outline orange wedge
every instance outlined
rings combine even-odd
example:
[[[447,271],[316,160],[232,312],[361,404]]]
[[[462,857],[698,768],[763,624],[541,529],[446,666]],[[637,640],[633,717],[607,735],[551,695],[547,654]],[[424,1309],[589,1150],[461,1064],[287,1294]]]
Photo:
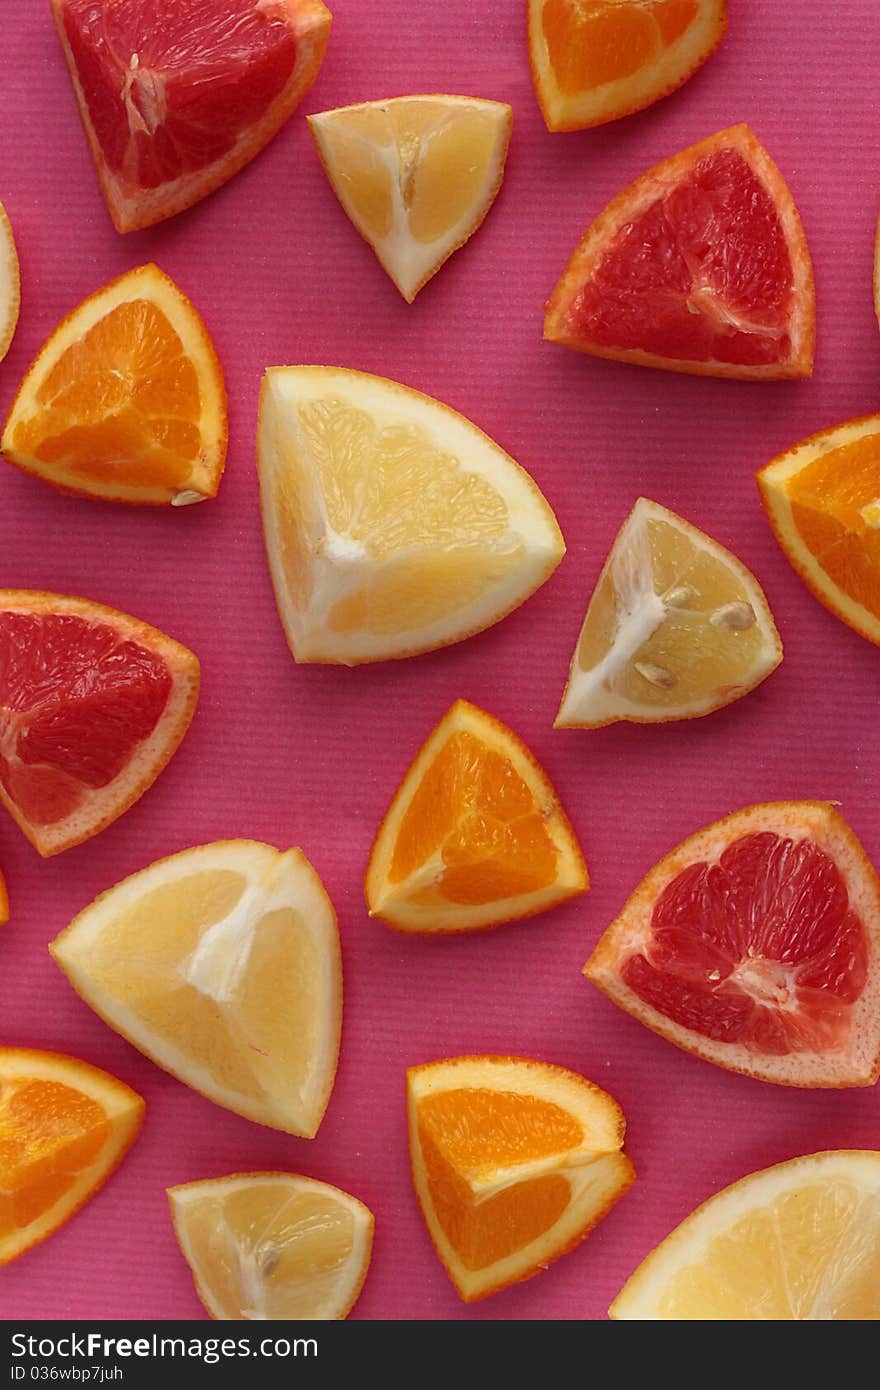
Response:
[[[473,1056],[438,1061],[407,1069],[410,1153],[415,1191],[434,1247],[462,1299],[469,1303],[534,1275],[581,1242],[636,1180],[633,1165],[622,1149],[626,1124],[621,1110],[612,1097],[576,1073],[542,1062],[509,1057]]]
[[[55,1053],[0,1046],[0,1266],[8,1263],[56,1231],[100,1188],[121,1161],[136,1138],[143,1120],[145,1102],[132,1089],[107,1073],[77,1059]]]
[[[1,872],[0,875],[0,925],[4,924],[8,921],[9,913],[9,905],[8,894],[5,881]]]
[[[98,833],[128,809],[149,788],[175,752],[193,717],[199,692],[199,663],[193,653],[155,628],[90,600],[26,590],[0,590],[0,800],[42,856],[54,855]]]
[[[880,414],[847,422],[809,437],[772,461],[756,475],[762,498],[772,529],[788,559],[813,594],[841,620],[870,641],[880,645]]]
[[[199,1297],[212,1318],[223,1320],[336,1320],[346,1318],[358,1297],[369,1269],[374,1227],[373,1215],[358,1199],[324,1182],[283,1172],[239,1174],[185,1184],[167,1190],[174,1226],[180,1248],[192,1271]]]
[[[749,1175],[710,1198],[677,1227],[640,1265],[611,1306],[610,1317],[620,1320],[778,1321],[783,1320],[880,1320],[880,1151],[839,1150],[810,1154]]]
[[[0,447],[8,461],[65,491],[112,501],[153,505],[187,505],[216,495],[224,467],[227,442],[227,402],[222,369],[204,323],[189,299],[159,267],[149,264],[123,274],[84,301],[56,327],[27,372],[6,420]]]
[[[609,122],[642,109],[681,87],[718,47],[727,29],[727,0],[528,0],[528,37],[530,62],[537,98],[550,131],[576,130]]]
[[[333,188],[350,220],[369,244],[404,298],[411,303],[421,288],[479,228],[501,187],[512,125],[512,109],[505,103],[461,96],[433,95],[396,98],[326,111],[307,118],[321,159]]]
[[[11,224],[1,201],[0,203],[0,362],[6,356],[13,338],[18,319],[20,306],[20,276],[17,252]]]
[[[400,931],[416,933],[461,932],[491,927],[542,912],[588,889],[588,873],[574,832],[545,773],[521,740],[498,720],[465,700],[457,701],[438,724],[408,770],[381,825],[372,848],[364,887],[370,912]]]

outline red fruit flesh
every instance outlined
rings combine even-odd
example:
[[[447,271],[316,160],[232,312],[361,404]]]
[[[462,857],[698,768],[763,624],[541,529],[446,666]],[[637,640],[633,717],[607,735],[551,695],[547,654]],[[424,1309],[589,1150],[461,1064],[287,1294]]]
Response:
[[[105,787],[116,778],[128,762],[134,748],[152,733],[167,703],[173,685],[168,668],[158,656],[109,625],[98,624],[74,615],[4,612],[0,614],[0,783],[24,816],[34,826],[50,825],[69,816],[93,789]]]
[[[109,169],[135,186],[150,189],[212,164],[234,147],[242,131],[255,123],[281,94],[294,71],[298,45],[282,0],[65,0],[63,22],[95,134]]]
[[[850,906],[846,887],[834,861],[813,840],[792,840],[767,831],[735,840],[715,863],[693,863],[667,886],[653,909],[649,944],[625,961],[621,973],[627,986],[651,1007],[682,1026],[716,1041],[741,1044],[753,1052],[774,1055],[803,1051],[835,1051],[847,1045],[852,1007],[864,989],[869,962],[866,928]]]
[[[636,349],[669,359],[757,366],[788,360],[793,350],[789,330],[794,306],[794,275],[784,230],[771,197],[740,153],[727,147],[698,160],[686,179],[668,190],[623,227],[602,254],[590,278],[574,299],[569,316],[573,336],[605,348]]]

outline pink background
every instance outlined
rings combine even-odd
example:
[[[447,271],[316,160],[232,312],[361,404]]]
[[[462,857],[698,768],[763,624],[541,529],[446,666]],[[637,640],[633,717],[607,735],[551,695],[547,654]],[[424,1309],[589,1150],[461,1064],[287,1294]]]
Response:
[[[108,1187],[69,1225],[0,1276],[2,1316],[160,1319],[203,1315],[167,1219],[165,1185],[244,1169],[285,1168],[329,1180],[359,1195],[378,1217],[373,1266],[354,1316],[368,1318],[598,1319],[640,1258],[704,1197],[750,1170],[821,1147],[880,1146],[880,1104],[874,1091],[798,1092],[739,1078],[681,1054],[620,1012],[579,975],[592,944],[650,864],[693,829],[753,800],[835,797],[877,862],[877,652],[814,602],[777,549],[758,502],[753,471],[808,432],[878,408],[880,341],[871,304],[872,239],[878,203],[876,85],[867,57],[880,41],[877,0],[797,5],[735,0],[724,46],[683,90],[647,112],[594,132],[549,136],[540,121],[527,70],[522,0],[332,0],[335,23],[324,68],[303,110],[413,92],[451,91],[511,101],[516,117],[505,185],[484,227],[408,308],[343,215],[321,170],[300,110],[266,152],[215,196],[153,231],[121,237],[111,227],[96,181],[45,0],[6,1],[0,41],[0,193],[16,229],[23,271],[23,311],[13,349],[0,368],[0,408],[6,409],[24,369],[57,319],[113,275],[155,258],[203,311],[226,369],[232,415],[229,460],[219,499],[194,509],[149,513],[64,497],[9,467],[0,479],[0,584],[79,593],[138,615],[192,646],[203,662],[203,695],[193,726],[169,768],[138,805],[98,839],[44,863],[4,816],[0,844],[13,910],[0,945],[2,1040],[68,1051],[113,1070],[147,1097],[144,1134]],[[493,631],[434,656],[350,671],[292,664],[276,616],[261,545],[253,446],[258,380],[268,363],[336,363],[396,377],[454,405],[494,436],[532,472],[556,510],[570,550],[560,570],[540,593]],[[97,892],[156,858],[193,844],[239,835],[304,846],[339,911],[346,977],[343,1047],[335,1092],[317,1141],[297,1141],[224,1112],[155,1068],[80,1003],[50,960],[45,945]],[[665,155],[745,118],[788,177],[815,257],[819,312],[816,378],[803,383],[754,385],[695,379],[584,359],[541,341],[542,306],[582,229],[618,189]],[[548,1058],[606,1085],[624,1106],[639,1182],[584,1245],[536,1279],[469,1309],[461,1305],[430,1246],[410,1187],[402,1096],[406,1064],[484,1050]],[[458,695],[488,707],[526,738],[554,780],[581,838],[595,886],[587,897],[542,919],[467,940],[411,942],[366,919],[360,883],[373,833],[402,772],[430,727]],[[554,733],[551,726],[586,601],[616,527],[641,492],[679,511],[741,555],[765,585],[787,648],[783,667],[757,692],[719,715],[677,726]]]

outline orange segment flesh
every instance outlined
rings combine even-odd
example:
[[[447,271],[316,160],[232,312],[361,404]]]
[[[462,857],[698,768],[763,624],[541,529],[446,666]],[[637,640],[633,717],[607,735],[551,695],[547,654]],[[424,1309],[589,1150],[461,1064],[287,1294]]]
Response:
[[[539,912],[587,888],[589,882],[577,842],[550,784],[530,754],[510,730],[465,701],[458,701],[440,723],[405,776],[374,843],[365,887],[371,912],[398,929],[422,932],[477,929]]]
[[[206,330],[193,305],[156,266],[145,266],[114,281],[75,309],[47,341],[22,384],[4,429],[2,447],[8,460],[66,490],[117,501],[182,504],[215,495],[223,469],[226,445],[226,400],[222,372]]]
[[[134,1092],[108,1075],[73,1059],[19,1049],[0,1048],[0,1266],[49,1234],[80,1206],[113,1170],[136,1135],[142,1119],[143,1103]]]
[[[787,557],[816,596],[840,618],[870,640],[880,644],[880,417],[875,416],[846,423],[802,442],[760,471],[758,481],[767,514]]]
[[[681,86],[715,49],[725,33],[727,21],[726,0],[529,0],[529,49],[534,82],[545,119],[551,130],[577,129],[600,124],[641,109]]]
[[[631,1164],[621,1152],[624,1120],[612,1099],[575,1074],[547,1065],[514,1058],[459,1058],[408,1070],[413,1175],[423,1214],[439,1254],[462,1297],[469,1302],[534,1273],[583,1237],[632,1180]]]

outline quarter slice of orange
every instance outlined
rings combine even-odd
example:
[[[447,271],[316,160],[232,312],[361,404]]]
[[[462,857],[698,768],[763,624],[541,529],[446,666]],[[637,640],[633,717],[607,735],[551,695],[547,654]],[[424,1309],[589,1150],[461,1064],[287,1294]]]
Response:
[[[85,300],[57,326],[28,370],[6,420],[0,447],[8,461],[65,491],[112,501],[156,505],[186,505],[215,496],[222,475],[227,448],[227,404],[222,368],[207,330],[195,307],[174,282],[153,263],[125,273]]]
[[[548,128],[552,131],[575,130],[602,124],[642,109],[679,88],[713,54],[727,29],[727,0],[528,0],[528,36],[530,61],[537,97]]]
[[[582,1076],[551,1064],[513,1057],[469,1056],[409,1067],[407,1076],[410,1146],[414,1187],[433,1244],[462,1300],[472,1302],[534,1275],[582,1241],[635,1181],[633,1162],[622,1151],[626,1122],[617,1101]]]
[[[80,1060],[59,1054],[22,1048],[0,1047],[0,1266],[8,1263],[54,1232],[92,1196],[116,1168],[136,1138],[143,1120],[144,1102],[139,1095],[113,1076]]]
[[[8,894],[5,881],[1,872],[0,875],[0,925],[4,924],[8,921],[9,913],[9,905]]]
[[[445,714],[411,765],[383,821],[372,849],[364,887],[370,912],[398,930],[415,933],[459,932],[486,928],[539,913],[587,890],[590,879],[574,832],[543,769],[520,739],[497,719],[462,699]]]
[[[10,221],[1,201],[0,203],[0,362],[6,356],[12,341],[18,321],[20,305],[20,274],[16,246]]]
[[[811,591],[830,611],[868,640],[880,645],[880,414],[847,422],[809,437],[775,459],[756,475],[762,499],[772,528],[789,561]]]

